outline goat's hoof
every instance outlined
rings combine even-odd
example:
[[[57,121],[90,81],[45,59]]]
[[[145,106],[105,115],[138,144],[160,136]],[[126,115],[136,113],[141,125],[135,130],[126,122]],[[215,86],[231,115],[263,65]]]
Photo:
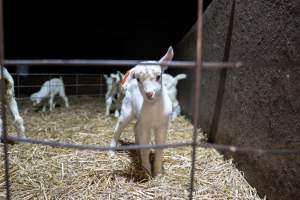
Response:
[[[108,150],[108,156],[111,158],[115,157],[116,153],[114,151],[110,150],[109,152]]]
[[[142,166],[141,169],[141,170],[143,173],[144,174],[150,177],[152,177],[152,175],[151,170],[147,169],[146,168]]]
[[[162,176],[164,173],[164,168],[162,167],[161,169],[155,170],[154,168],[153,173],[153,177]]]

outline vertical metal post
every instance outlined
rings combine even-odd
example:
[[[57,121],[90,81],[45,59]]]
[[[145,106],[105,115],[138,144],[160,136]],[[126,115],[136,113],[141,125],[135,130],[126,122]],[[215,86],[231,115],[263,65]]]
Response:
[[[1,73],[1,109],[2,129],[3,143],[4,143],[3,147],[4,153],[4,162],[5,174],[6,194],[6,200],[10,200],[10,186],[9,167],[8,148],[7,137],[6,116],[6,99],[5,95],[6,87],[4,78],[3,74],[4,70],[3,66],[4,62],[4,27],[3,22],[4,24],[3,17],[4,17],[3,10],[3,2],[4,1],[0,0],[0,57]]]
[[[76,74],[76,84],[75,82],[76,86],[76,96],[78,96],[78,77],[79,79],[78,74]]]
[[[17,73],[17,86],[18,84],[17,92],[18,96],[16,97],[20,98],[20,73]],[[18,67],[18,66],[17,65],[17,67]],[[21,71],[21,73],[22,73],[22,72]]]
[[[190,177],[190,188],[189,199],[191,200],[193,199],[194,183],[195,168],[196,156],[196,149],[198,130],[199,113],[200,101],[199,103],[200,97],[201,79],[202,57],[202,20],[203,4],[203,0],[198,0],[198,9],[197,30],[196,51],[196,58],[195,79],[195,91],[194,104],[195,106],[193,116],[193,124],[194,128],[193,132],[192,153],[192,163]]]

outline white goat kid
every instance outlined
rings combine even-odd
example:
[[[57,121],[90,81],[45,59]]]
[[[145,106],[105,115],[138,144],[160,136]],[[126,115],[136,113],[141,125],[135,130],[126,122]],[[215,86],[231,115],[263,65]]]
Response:
[[[20,116],[17,103],[15,99],[14,88],[14,83],[13,79],[5,67],[3,67],[3,77],[6,83],[6,91],[5,96],[6,94],[6,100],[8,104],[9,110],[10,110],[13,117],[14,123],[14,125],[17,131],[19,137],[25,138],[25,133],[24,135],[25,130],[24,125],[23,118]],[[2,118],[0,115],[0,137],[2,134],[3,129],[2,131],[3,126],[2,122]],[[0,72],[0,80],[2,79],[1,74]],[[0,66],[0,71],[2,67],[3,66]],[[1,111],[1,106],[0,108],[0,113]]]
[[[117,119],[119,116],[119,112],[121,108],[121,103],[124,96],[124,94],[122,91],[120,82],[121,82],[123,75],[122,73],[118,71],[116,74],[110,74],[110,76],[104,75],[105,79],[106,79],[107,91],[105,96],[106,106],[106,110],[105,115],[107,116],[109,115],[111,110],[114,110],[114,115]]]
[[[170,119],[174,120],[177,116],[179,116],[181,112],[181,108],[178,100],[177,99],[177,90],[176,86],[177,86],[179,80],[185,79],[188,76],[185,74],[178,74],[178,75],[174,77],[171,75],[167,74],[163,74],[163,83],[172,102],[172,118]]]
[[[53,102],[56,95],[58,95],[63,99],[65,103],[65,107],[68,108],[69,106],[68,98],[67,97],[65,93],[64,83],[63,82],[62,78],[54,78],[44,82],[44,83],[39,91],[31,95],[30,100],[32,101],[34,106],[39,105],[42,101],[43,103],[43,111],[47,110],[46,109],[46,104],[44,101],[48,100],[49,106],[49,111],[53,111],[53,110],[55,106],[54,102]]]
[[[165,55],[161,58],[159,62],[151,61],[143,62],[137,65],[126,74],[125,73],[125,78],[123,83],[125,88],[125,96],[122,103],[121,113],[114,131],[114,138],[111,143],[111,146],[116,147],[121,133],[128,123],[133,119],[137,119],[134,131],[135,133],[135,139],[137,144],[149,144],[151,139],[151,131],[154,131],[155,144],[164,144],[166,140],[166,134],[167,136],[169,122],[172,111],[172,104],[170,99],[162,82],[162,77],[163,71],[167,69],[167,63],[171,62],[174,54],[171,46]],[[150,149],[140,150],[142,165],[151,175],[153,170],[153,176],[159,175],[162,171],[163,149],[156,149],[153,168],[151,168],[149,155],[150,153]]]

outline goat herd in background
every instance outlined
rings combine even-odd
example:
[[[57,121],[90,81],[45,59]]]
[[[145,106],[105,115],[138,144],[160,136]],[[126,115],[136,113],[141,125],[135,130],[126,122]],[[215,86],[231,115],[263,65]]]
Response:
[[[150,144],[151,132],[154,132],[155,144],[164,144],[165,142],[170,120],[174,120],[180,114],[181,110],[180,105],[177,99],[177,84],[179,80],[187,78],[185,74],[180,74],[174,77],[172,75],[164,73],[173,58],[174,53],[171,46],[165,55],[158,61],[151,61],[141,62],[126,73],[125,75],[120,72],[104,75],[107,87],[107,92],[105,96],[106,107],[105,114],[107,117],[112,111],[118,120],[114,131],[114,135],[110,145],[112,147],[116,147],[120,136],[123,130],[132,120],[136,119],[136,124],[134,130],[136,144]],[[34,107],[42,107],[42,111],[46,111],[49,105],[49,111],[53,111],[56,105],[55,96],[60,96],[63,100],[67,109],[70,106],[66,95],[63,81],[61,77],[59,78],[54,78],[45,82],[41,87],[39,91],[31,95],[30,98]],[[6,83],[6,97],[9,109],[13,115],[14,124],[19,136],[25,138],[25,132],[23,120],[19,113],[17,104],[14,95],[14,83],[13,78],[3,66],[3,77]],[[142,167],[151,175],[155,176],[161,173],[162,169],[162,165],[163,149],[156,149],[154,156],[154,165],[151,167],[149,155],[151,149],[142,149],[140,152]],[[2,134],[2,120],[0,117],[0,133],[0,137]],[[109,155],[113,156],[114,152],[110,150]]]

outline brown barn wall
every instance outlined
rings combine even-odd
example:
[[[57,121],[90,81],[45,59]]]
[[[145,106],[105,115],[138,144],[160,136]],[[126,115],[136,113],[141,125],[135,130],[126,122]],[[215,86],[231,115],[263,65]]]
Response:
[[[278,0],[237,0],[235,11],[229,61],[243,61],[244,65],[239,69],[228,69],[225,73],[220,70],[204,70],[201,85],[200,125],[208,133],[215,129],[215,142],[247,147],[254,147],[267,149],[272,148],[300,148],[300,32],[300,1]],[[226,154],[232,156],[240,169],[245,172],[245,176],[250,183],[257,188],[261,195],[266,195],[270,199],[300,199],[300,155],[261,155],[249,153]],[[205,12],[204,17],[204,50],[203,55],[205,61],[222,61],[224,56],[225,43],[227,36],[232,0],[214,0]],[[193,85],[194,75],[192,70],[185,70],[189,75],[189,79],[179,84],[179,98],[184,113],[191,116],[193,109]],[[178,45],[175,52],[177,59],[195,59],[195,49],[196,31],[194,26]],[[217,96],[222,106],[219,114],[215,113]],[[223,97],[219,91],[223,86],[225,90]],[[219,120],[212,123],[214,117]]]

